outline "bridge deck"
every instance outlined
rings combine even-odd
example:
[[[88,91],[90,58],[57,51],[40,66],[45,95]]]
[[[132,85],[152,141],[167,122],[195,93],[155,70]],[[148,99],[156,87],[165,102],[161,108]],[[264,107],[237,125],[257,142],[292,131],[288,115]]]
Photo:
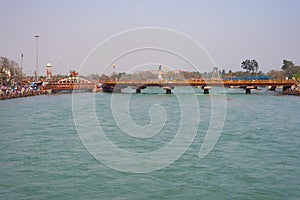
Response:
[[[200,87],[207,86],[290,86],[296,83],[295,82],[294,80],[187,80],[185,81],[168,81],[170,82],[162,81],[107,81],[103,82],[103,85],[108,86],[116,86],[121,88],[131,86],[135,87],[150,86],[175,86],[173,87],[180,86],[202,86]]]

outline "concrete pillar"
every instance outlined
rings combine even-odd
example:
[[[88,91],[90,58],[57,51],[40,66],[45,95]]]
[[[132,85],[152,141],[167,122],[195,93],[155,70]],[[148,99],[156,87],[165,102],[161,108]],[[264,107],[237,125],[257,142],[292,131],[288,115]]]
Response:
[[[283,86],[283,92],[285,92],[285,91],[290,89],[292,87],[290,86]]]
[[[250,88],[246,88],[246,94],[251,94],[251,89]]]
[[[202,89],[204,90],[204,94],[209,94],[209,90],[212,88],[208,86],[204,86]]]
[[[246,86],[245,90],[246,88],[246,94],[251,94],[251,89],[255,89],[258,87],[254,86]]]
[[[276,86],[270,86],[269,89],[271,91],[275,91],[276,90]]]
[[[136,89],[136,93],[139,94],[137,93],[141,93],[141,89]]]
[[[103,85],[102,89],[103,87],[103,92],[110,93],[112,93],[114,91],[114,87],[107,85]]]

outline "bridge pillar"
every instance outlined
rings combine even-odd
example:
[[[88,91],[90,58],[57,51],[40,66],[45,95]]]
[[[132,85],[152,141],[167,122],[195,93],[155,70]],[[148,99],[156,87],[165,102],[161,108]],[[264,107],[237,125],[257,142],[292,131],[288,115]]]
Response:
[[[209,94],[209,90],[212,88],[208,86],[205,86],[201,88],[204,90],[204,94]]]
[[[209,89],[204,89],[204,94],[209,94]]]
[[[246,88],[246,94],[251,94],[251,89],[250,88]]]
[[[136,89],[136,93],[139,94],[137,93],[141,93],[141,89]]]
[[[102,90],[103,88],[103,92],[110,93],[112,93],[114,91],[114,87],[107,85],[103,85]]]
[[[172,87],[168,86],[163,86],[162,89],[164,89],[166,92],[166,94],[171,94],[172,92],[171,91]]]
[[[258,87],[254,86],[246,86],[245,91],[246,89],[246,94],[251,94],[251,89],[255,89]]]
[[[290,86],[283,86],[283,92],[285,92],[285,91],[290,89],[292,87]]]
[[[276,86],[269,86],[269,90],[271,91],[275,91],[276,90]]]

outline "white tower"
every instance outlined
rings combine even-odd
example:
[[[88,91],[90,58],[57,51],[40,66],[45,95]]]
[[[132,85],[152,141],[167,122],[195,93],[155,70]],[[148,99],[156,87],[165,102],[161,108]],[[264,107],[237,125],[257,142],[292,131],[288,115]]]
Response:
[[[52,66],[49,62],[46,67],[46,79],[49,79],[47,80],[52,79]]]

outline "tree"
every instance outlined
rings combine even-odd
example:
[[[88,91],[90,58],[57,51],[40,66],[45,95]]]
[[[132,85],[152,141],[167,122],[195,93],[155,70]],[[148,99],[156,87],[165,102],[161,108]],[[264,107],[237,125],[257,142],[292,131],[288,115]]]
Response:
[[[110,79],[114,79],[112,80],[117,79],[118,80],[123,79],[124,76],[125,78],[126,74],[125,72],[120,72],[118,73],[113,73],[110,77]]]
[[[294,63],[292,61],[286,60],[284,58],[283,63],[283,64],[281,68],[284,72],[285,71],[292,67],[293,65],[294,67]]]
[[[295,74],[294,76],[295,80],[300,81],[300,74]]]
[[[286,60],[284,58],[283,63],[283,64],[281,68],[284,72],[286,77],[291,78],[293,78],[296,74],[300,74],[300,66],[295,66],[295,65],[292,61]]]
[[[15,82],[19,82],[21,79],[21,70],[18,65],[18,63],[5,57],[0,57],[0,72],[1,78],[0,76],[1,82],[9,83],[10,84],[14,84]]]
[[[10,64],[10,60],[8,58],[4,57],[0,57],[0,66],[4,68],[9,68]]]
[[[257,72],[259,67],[258,63],[255,59],[249,60],[251,59],[247,59],[241,63],[241,67],[248,72]]]
[[[106,81],[110,79],[110,77],[104,74],[103,74],[99,77],[99,81]]]
[[[251,60],[247,59],[241,63],[241,67],[248,72],[249,70],[250,72],[249,68],[250,70],[250,61]]]
[[[225,69],[223,69],[221,73],[223,78],[225,77],[226,73]]]
[[[259,67],[258,64],[258,62],[256,60],[252,59],[251,62],[251,68],[253,72],[257,72]]]
[[[293,78],[296,74],[300,74],[300,66],[298,66],[292,65],[294,66],[290,66],[285,72],[287,77],[289,78]]]
[[[281,80],[285,79],[285,77],[286,77],[284,72],[283,71],[275,70],[271,70],[266,74],[269,76],[273,77],[275,79],[280,79],[278,80],[282,79]]]
[[[91,81],[99,81],[100,77],[98,74],[91,74],[86,77],[85,78]]]

